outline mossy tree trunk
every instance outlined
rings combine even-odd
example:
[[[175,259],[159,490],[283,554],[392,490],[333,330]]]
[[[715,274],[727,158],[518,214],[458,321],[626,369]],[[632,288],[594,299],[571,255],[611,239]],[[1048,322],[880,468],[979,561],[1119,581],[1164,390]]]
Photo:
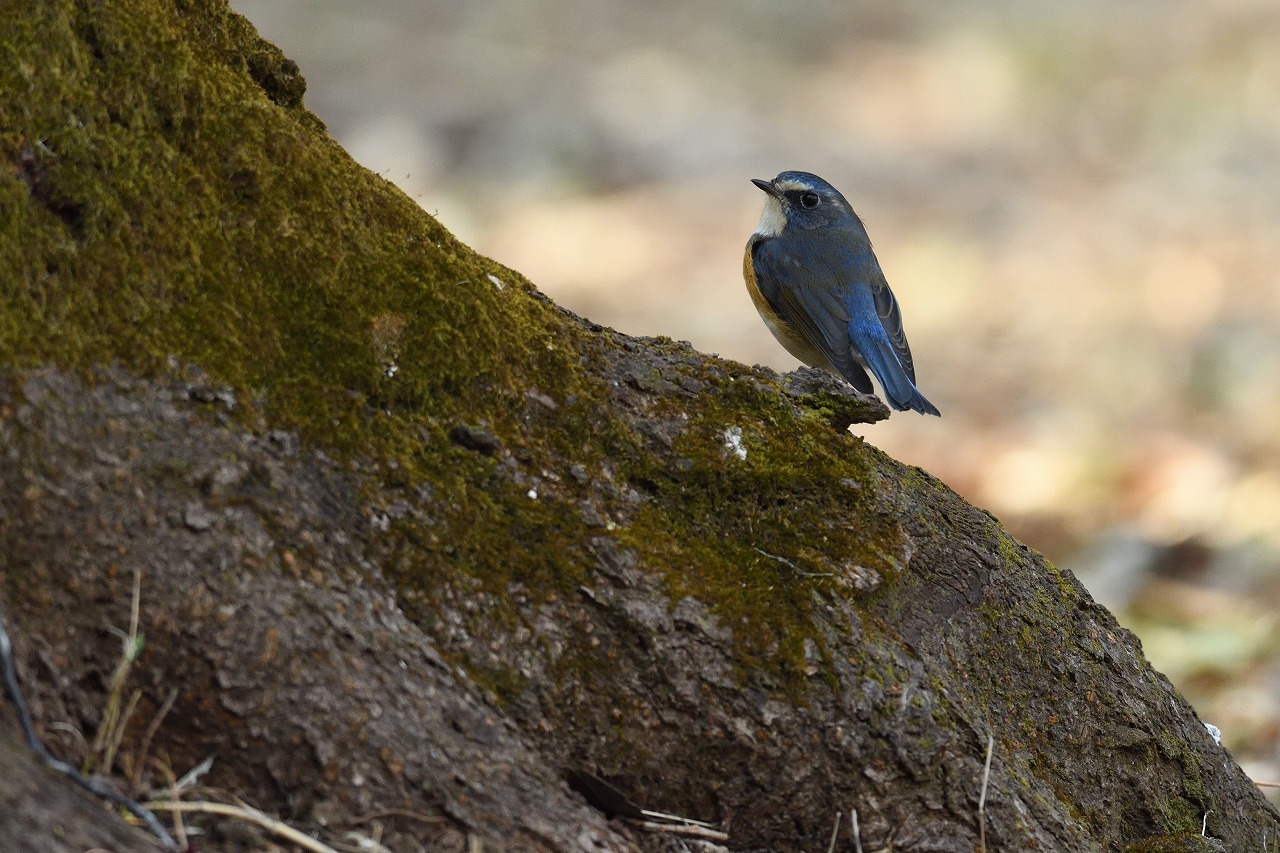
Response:
[[[596,772],[645,807],[724,824],[732,850],[825,850],[837,814],[858,810],[862,850],[974,850],[982,830],[989,850],[1112,850],[1165,836],[1209,834],[1234,850],[1261,848],[1280,820],[1128,634],[1074,582],[926,473],[900,465],[843,428],[886,412],[819,377],[778,378],[661,340],[631,340],[556,309],[517,273],[474,254],[392,187],[353,163],[303,107],[299,72],[220,1],[7,3],[0,91],[0,384],[2,605],[38,715],[57,752],[79,756],[63,722],[91,737],[98,724],[138,571],[146,647],[132,678],[141,698],[113,770],[141,787],[161,780],[148,756],[181,773],[214,754],[209,783],[310,827],[339,834],[380,814],[393,849],[462,849],[469,834],[521,849],[664,849],[661,838],[607,818],[564,785],[565,770]],[[25,765],[0,780],[7,803],[48,782]],[[988,738],[995,743],[981,829],[978,812]],[[177,700],[148,743],[146,726],[172,691]],[[0,846],[20,845],[18,822],[0,820]],[[845,821],[838,849],[856,848]]]

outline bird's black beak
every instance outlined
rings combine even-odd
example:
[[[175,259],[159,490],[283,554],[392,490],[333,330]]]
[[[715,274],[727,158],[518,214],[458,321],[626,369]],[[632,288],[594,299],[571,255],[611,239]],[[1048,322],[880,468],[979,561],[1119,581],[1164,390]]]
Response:
[[[759,179],[751,179],[751,182],[767,194],[775,198],[780,198],[780,195],[778,191],[770,181]]]

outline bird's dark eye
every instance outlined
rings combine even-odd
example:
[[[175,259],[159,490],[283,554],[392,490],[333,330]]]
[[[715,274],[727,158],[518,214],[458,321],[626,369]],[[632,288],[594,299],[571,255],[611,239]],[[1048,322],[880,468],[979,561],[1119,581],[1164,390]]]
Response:
[[[820,198],[817,193],[811,191],[809,192],[805,192],[800,198],[801,203],[804,208],[809,209],[815,208],[819,204]]]

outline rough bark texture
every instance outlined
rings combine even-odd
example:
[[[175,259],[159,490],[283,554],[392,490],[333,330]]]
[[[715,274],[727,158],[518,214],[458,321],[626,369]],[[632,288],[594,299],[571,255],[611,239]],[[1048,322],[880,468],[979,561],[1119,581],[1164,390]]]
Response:
[[[90,850],[96,848],[121,853],[148,853],[156,849],[147,836],[111,817],[101,806],[67,785],[66,780],[44,766],[21,738],[5,726],[0,735],[0,837],[5,849],[28,851]]]
[[[148,750],[179,774],[213,754],[209,784],[333,837],[379,813],[392,850],[463,850],[470,835],[511,850],[675,850],[673,841],[606,818],[561,781],[566,769],[598,773],[644,807],[724,823],[731,851],[826,850],[837,812],[859,811],[862,850],[975,850],[987,737],[995,741],[984,819],[988,850],[1261,849],[1280,819],[1126,632],[1075,583],[924,472],[901,466],[843,428],[887,413],[821,374],[779,379],[663,340],[630,340],[555,309],[516,273],[474,255],[395,190],[349,161],[303,108],[298,72],[219,2],[63,2],[35,7],[4,35],[0,196],[0,549],[0,599],[37,715],[58,752],[79,757],[64,722],[91,737],[99,723],[136,572],[142,571],[145,650],[132,679],[142,696],[115,769],[124,777],[143,760],[144,728],[172,689],[179,697]],[[0,820],[0,847],[22,849],[23,821],[49,822],[28,792],[52,783],[27,763],[0,782],[19,804]],[[207,820],[209,849],[249,849],[256,843]],[[68,824],[85,816],[83,797],[49,803]],[[112,832],[110,812],[90,809],[91,831]],[[836,849],[856,849],[846,821]],[[85,849],[80,839],[41,849]]]
[[[159,747],[179,770],[215,755],[214,780],[291,815],[337,827],[358,816],[397,806],[451,818],[421,835],[460,849],[467,826],[517,847],[589,848],[610,835],[601,817],[568,796],[549,767],[530,752],[506,718],[475,697],[476,687],[449,666],[398,609],[392,591],[370,562],[362,539],[369,526],[353,497],[352,479],[319,453],[300,451],[291,436],[273,432],[257,437],[231,427],[217,411],[225,405],[202,384],[166,387],[104,375],[93,385],[46,370],[30,375],[6,428],[1,537],[12,595],[8,608],[24,635],[38,639],[45,653],[26,681],[41,683],[39,716],[95,731],[105,678],[120,647],[109,626],[128,626],[133,570],[144,571],[143,610],[148,678],[140,720],[149,720],[171,687],[182,691],[177,712],[167,717]]]

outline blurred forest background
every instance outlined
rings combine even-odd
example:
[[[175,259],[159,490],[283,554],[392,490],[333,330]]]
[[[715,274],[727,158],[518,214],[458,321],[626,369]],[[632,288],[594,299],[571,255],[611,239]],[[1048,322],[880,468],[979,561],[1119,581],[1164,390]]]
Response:
[[[903,413],[863,431],[870,443],[929,471],[1000,518],[1016,535],[1072,571],[1140,637],[1152,662],[1173,679],[1256,779],[1280,783],[1280,117],[1280,5],[1272,0],[936,3],[613,0],[234,0],[234,6],[300,65],[309,85],[306,102],[357,160],[396,184],[471,246],[524,273],[563,306],[627,333],[687,339],[701,350],[786,371],[796,365],[761,325],[740,280],[742,248],[760,213],[762,194],[747,181],[793,168],[817,172],[840,188],[863,217],[903,309],[923,391],[944,412],[941,420]]]

